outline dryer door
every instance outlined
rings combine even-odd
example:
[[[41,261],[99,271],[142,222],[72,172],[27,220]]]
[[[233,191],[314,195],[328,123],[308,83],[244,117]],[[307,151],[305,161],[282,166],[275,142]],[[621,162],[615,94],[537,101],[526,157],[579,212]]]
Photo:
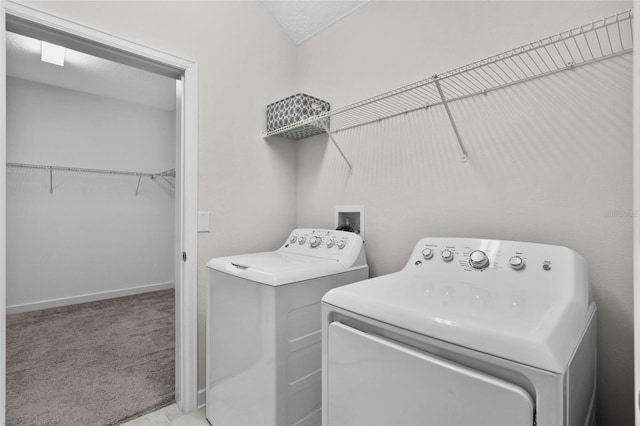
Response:
[[[524,389],[502,380],[441,359],[389,340],[354,329],[338,322],[329,324],[328,337],[327,388],[327,417],[324,424],[337,426],[356,425],[387,425],[462,426],[471,425],[504,426],[534,425],[534,403],[531,397]]]

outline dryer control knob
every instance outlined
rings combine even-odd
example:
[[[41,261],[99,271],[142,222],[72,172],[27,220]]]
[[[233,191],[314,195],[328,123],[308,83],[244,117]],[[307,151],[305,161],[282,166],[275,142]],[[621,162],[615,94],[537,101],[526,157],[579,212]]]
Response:
[[[321,239],[319,236],[314,236],[310,238],[309,243],[311,248],[315,248],[319,246],[322,240]]]
[[[487,254],[480,250],[476,250],[470,253],[469,262],[472,267],[476,269],[483,269],[489,266],[489,260]]]
[[[298,241],[299,245],[303,245],[306,241],[306,237],[302,236],[300,237],[299,237]]]
[[[519,270],[523,268],[525,264],[524,260],[519,256],[514,256],[510,258],[509,263],[510,267],[515,270]]]
[[[422,255],[424,259],[431,259],[433,256],[433,250],[429,248],[425,248],[422,252]]]
[[[446,249],[441,252],[442,259],[446,262],[450,262],[454,257],[454,255],[452,251],[448,249]]]
[[[290,243],[295,243],[296,239],[297,241],[297,237],[296,235],[292,235],[289,240]]]
[[[338,249],[342,249],[346,246],[346,242],[343,240],[339,240],[339,242],[338,240],[336,244],[338,248]]]
[[[333,239],[328,239],[326,243],[326,247],[329,248],[333,247],[335,243],[335,240]]]

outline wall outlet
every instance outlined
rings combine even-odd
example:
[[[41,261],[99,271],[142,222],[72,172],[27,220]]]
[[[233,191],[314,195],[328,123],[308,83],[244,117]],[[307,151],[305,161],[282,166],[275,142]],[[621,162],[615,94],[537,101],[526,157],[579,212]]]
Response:
[[[343,205],[341,206],[335,206],[334,226],[336,229],[351,230],[360,235],[364,242],[365,236],[364,205]]]

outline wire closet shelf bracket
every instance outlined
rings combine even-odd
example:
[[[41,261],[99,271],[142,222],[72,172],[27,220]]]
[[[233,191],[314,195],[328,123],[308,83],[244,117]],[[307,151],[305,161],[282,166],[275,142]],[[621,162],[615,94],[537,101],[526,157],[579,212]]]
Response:
[[[58,171],[82,173],[116,175],[137,176],[138,180],[136,188],[135,195],[138,196],[142,177],[148,177],[153,180],[159,177],[168,183],[171,187],[175,189],[175,184],[168,180],[167,177],[175,177],[176,175],[175,169],[170,169],[157,173],[153,173],[126,171],[105,169],[79,168],[36,164],[16,163],[11,163],[6,163],[7,168],[20,169],[36,169],[48,171],[49,179],[49,185],[50,193],[53,194],[53,172]]]
[[[439,105],[443,105],[455,134],[461,160],[466,161],[468,157],[448,103],[560,72],[609,58],[633,52],[633,29],[632,25],[633,9],[629,9],[557,34],[466,65],[361,101],[287,125],[263,134],[265,138],[304,126],[315,126],[326,131],[351,170],[351,165],[331,134],[369,124]]]

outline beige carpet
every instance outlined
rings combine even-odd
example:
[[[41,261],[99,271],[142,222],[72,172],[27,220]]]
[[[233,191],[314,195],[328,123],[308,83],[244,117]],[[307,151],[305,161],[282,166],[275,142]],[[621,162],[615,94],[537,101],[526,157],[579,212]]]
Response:
[[[174,290],[156,292],[7,316],[7,426],[63,425],[68,426],[115,425],[174,402]]]

